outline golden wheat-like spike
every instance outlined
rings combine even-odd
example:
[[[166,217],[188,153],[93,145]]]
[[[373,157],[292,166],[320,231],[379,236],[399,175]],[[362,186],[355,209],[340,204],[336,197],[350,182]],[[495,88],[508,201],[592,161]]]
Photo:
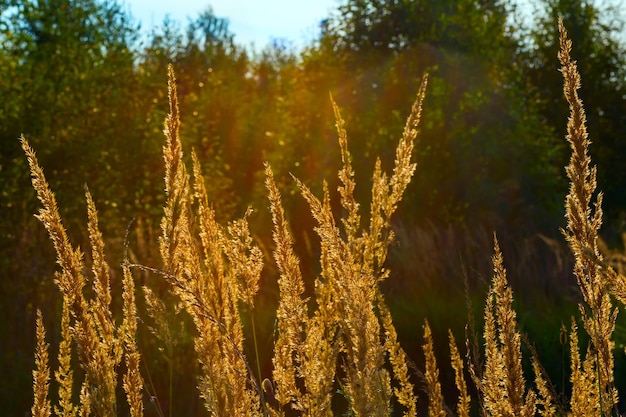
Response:
[[[239,300],[244,300],[252,310],[254,296],[258,289],[258,281],[262,267],[262,257],[259,249],[252,246],[252,240],[249,234],[246,217],[232,223],[226,231],[216,222],[214,209],[210,209],[198,158],[193,152],[193,185],[198,206],[197,216],[200,232],[200,250],[190,244],[185,262],[197,264],[188,266],[191,292],[188,305],[200,334],[196,341],[196,348],[203,372],[202,395],[208,409],[219,414],[232,414],[237,415],[258,413],[260,408],[261,389],[253,374],[243,353],[243,326],[237,304]],[[216,356],[224,358],[218,363],[214,360]],[[224,258],[229,256],[229,263]]]
[[[415,171],[416,164],[411,161],[421,115],[423,102],[427,86],[428,75],[425,74],[420,85],[419,91],[408,118],[401,138],[396,149],[396,157],[394,163],[393,173],[390,178],[382,172],[381,161],[377,159],[373,176],[372,195],[372,200],[370,208],[370,224],[366,242],[363,262],[366,268],[380,269],[386,260],[388,247],[393,239],[393,233],[390,229],[391,217],[395,211]],[[376,274],[376,281],[382,281],[387,275],[383,270]]]
[[[91,403],[92,401],[92,397],[89,391],[89,385],[86,379],[81,386],[80,396],[79,401],[80,406],[79,409],[79,413],[78,413],[80,417],[88,417],[92,415],[92,407]]]
[[[168,66],[168,92],[169,106],[170,110],[168,115],[165,120],[164,127],[164,133],[166,137],[166,144],[163,151],[165,162],[165,189],[168,194],[172,192],[176,186],[176,178],[179,168],[182,163],[182,147],[179,136],[179,131],[180,121],[176,79],[173,67],[170,63]]]
[[[507,401],[502,401],[502,393],[506,389],[503,383],[505,373],[504,362],[504,358],[498,344],[497,324],[494,313],[495,305],[495,296],[490,289],[487,299],[485,309],[485,321],[483,335],[485,342],[485,365],[480,383],[476,385],[480,388],[484,409],[491,415],[512,415],[512,411]]]
[[[425,377],[429,398],[428,413],[429,417],[446,417],[446,413],[444,407],[443,397],[439,380],[439,371],[437,365],[434,349],[431,329],[427,320],[425,320],[424,327],[424,343],[423,347],[425,359]]]
[[[508,283],[498,242],[494,235],[494,254],[492,258],[494,269],[494,273],[485,309],[485,327],[484,331],[485,345],[485,368],[480,386],[486,410],[493,415],[533,416],[536,409],[536,394],[532,391],[525,392],[525,382],[522,371],[521,338],[517,327],[516,314],[512,306],[513,295]]]
[[[411,163],[412,154],[416,137],[417,137],[419,124],[421,120],[421,115],[428,82],[428,74],[424,74],[418,92],[417,97],[413,105],[404,129],[402,138],[396,150],[396,157],[393,174],[390,180],[391,192],[389,206],[386,211],[389,217],[394,211],[412,177],[416,167],[416,163]]]
[[[109,284],[109,267],[105,260],[103,239],[98,227],[97,213],[94,202],[87,188],[85,192],[88,211],[88,227],[90,243],[92,247],[94,281],[93,286],[95,297],[89,304],[89,315],[84,319],[94,323],[95,335],[89,336],[98,340],[86,364],[87,369],[92,375],[92,390],[97,394],[93,396],[94,414],[104,416],[116,416],[116,397],[117,377],[116,368],[121,360],[122,348],[115,334],[115,327],[110,310],[110,304],[111,300]]]
[[[303,394],[296,384],[297,370],[303,360],[303,341],[302,333],[307,323],[306,302],[303,298],[304,286],[299,261],[293,249],[293,241],[282,205],[280,193],[275,183],[273,174],[270,165],[265,163],[266,182],[273,225],[273,239],[275,244],[274,257],[280,273],[278,281],[280,296],[279,305],[277,311],[278,336],[275,343],[273,362],[274,367],[273,376],[277,386],[275,398],[282,407],[293,401],[298,409],[302,407]]]
[[[578,93],[581,84],[576,62],[571,59],[572,44],[560,18],[559,22],[560,42],[560,50],[558,55],[564,80],[563,92],[570,108],[570,115],[567,126],[567,137],[572,153],[566,172],[570,182],[570,189],[566,201],[567,230],[564,234],[575,257],[574,271],[585,303],[579,305],[583,318],[583,324],[586,331],[590,336],[594,351],[593,356],[599,375],[600,392],[599,401],[600,413],[616,408],[618,395],[614,383],[614,360],[613,353],[614,343],[611,339],[618,310],[613,308],[609,293],[610,280],[603,271],[603,257],[598,245],[598,232],[602,222],[602,193],[598,194],[594,211],[591,200],[596,190],[596,168],[592,166],[588,150],[590,142],[586,128],[586,115]]]
[[[516,314],[512,306],[513,300],[512,290],[508,285],[502,256],[497,239],[494,238],[494,253],[493,260],[494,270],[493,291],[495,296],[496,314],[496,319],[499,329],[499,338],[504,365],[504,375],[507,398],[515,415],[526,415],[524,398],[525,382],[522,372],[521,339],[517,327]]]
[[[167,141],[164,151],[167,200],[161,225],[160,250],[165,269],[161,274],[171,282],[173,291],[182,301],[193,320],[198,333],[194,342],[201,373],[199,377],[199,390],[208,411],[216,415],[259,415],[261,407],[260,402],[261,388],[254,378],[243,351],[243,327],[238,308],[239,299],[251,300],[251,295],[256,291],[260,266],[260,251],[251,247],[251,241],[245,219],[232,224],[231,231],[235,236],[228,236],[224,229],[216,223],[214,214],[209,205],[198,161],[194,154],[193,184],[182,160],[182,148],[178,132],[180,123],[174,71],[169,67],[169,87],[170,113],[166,119],[164,131]],[[244,260],[245,265],[232,265],[225,260],[226,252],[236,255],[236,261]],[[244,286],[237,282],[237,274],[244,275]],[[193,210],[192,192],[194,193],[198,211]]]
[[[188,233],[189,225],[189,176],[183,162],[183,153],[179,133],[180,124],[176,80],[171,64],[168,68],[168,95],[170,106],[170,111],[164,123],[164,133],[166,137],[166,144],[163,149],[165,165],[165,188],[167,199],[164,209],[164,215],[161,223],[162,235],[160,239],[160,250],[166,272],[181,278],[184,261],[183,256],[192,247],[190,234]]]
[[[465,378],[463,373],[464,365],[459,352],[453,335],[451,330],[448,331],[449,339],[449,343],[451,362],[453,368],[455,372],[455,383],[459,393],[459,398],[457,404],[457,415],[460,417],[469,417],[471,402],[471,398],[468,393]]]
[[[535,375],[535,383],[538,392],[537,405],[539,414],[544,417],[551,417],[557,415],[554,396],[548,385],[548,381],[546,379],[545,371],[540,364],[535,352],[533,352],[532,361],[533,370]]]
[[[242,278],[242,282],[238,286],[241,300],[245,302],[251,310],[254,309],[254,298],[259,289],[259,281],[263,265],[263,255],[261,251],[258,247],[253,245],[253,240],[250,234],[247,218],[252,213],[249,208],[243,218],[233,222],[227,227],[228,237],[223,248],[235,275]]]
[[[391,314],[381,294],[379,292],[377,304],[380,310],[382,327],[385,334],[385,348],[389,356],[389,361],[391,365],[394,379],[398,382],[399,387],[394,387],[393,391],[398,401],[405,409],[404,416],[411,417],[417,415],[417,397],[414,392],[414,387],[409,378],[409,371],[407,363],[407,357],[405,352],[400,345],[397,339],[397,333],[392,321]]]
[[[44,174],[37,160],[35,153],[23,135],[20,140],[29,164],[32,180],[32,184],[42,205],[37,216],[48,232],[57,254],[57,262],[62,267],[62,272],[57,283],[64,295],[69,297],[72,301],[73,309],[75,303],[81,304],[82,292],[85,282],[83,274],[82,253],[72,248],[58,210],[56,199],[47,182]]]
[[[123,378],[123,386],[130,409],[130,415],[133,417],[143,417],[143,403],[142,399],[143,387],[143,380],[140,373],[140,356],[136,342],[137,332],[137,313],[135,297],[135,289],[134,280],[127,262],[122,265],[123,277],[123,312],[122,335],[124,344],[126,372]]]
[[[345,229],[348,242],[350,243],[356,240],[360,222],[359,209],[359,203],[355,201],[354,194],[356,184],[354,178],[355,174],[351,162],[351,156],[348,147],[347,133],[344,127],[345,123],[342,117],[338,106],[331,95],[330,99],[335,117],[343,167],[339,172],[338,176],[342,184],[338,188],[341,198],[341,203],[348,214],[347,218],[342,220]]]
[[[49,417],[51,414],[51,406],[48,397],[50,375],[50,371],[48,363],[48,351],[49,345],[45,340],[46,334],[43,322],[41,310],[37,310],[36,331],[36,342],[35,369],[33,372],[33,384],[34,402],[31,411],[32,417]]]
[[[94,275],[93,288],[95,297],[90,303],[90,312],[95,322],[100,341],[98,348],[102,351],[101,356],[106,359],[104,363],[114,370],[121,360],[122,347],[115,334],[115,326],[110,308],[111,301],[110,286],[109,266],[105,259],[103,238],[98,225],[97,211],[92,196],[85,185],[85,195],[87,204],[89,241],[92,248],[92,256],[93,260],[92,269]],[[114,401],[114,393],[117,382],[116,372],[103,372],[108,381],[107,386],[111,388],[110,401]]]
[[[61,338],[58,355],[59,368],[55,373],[55,378],[59,387],[58,398],[59,396],[59,405],[55,409],[55,414],[60,417],[74,417],[79,409],[72,403],[73,373],[71,363],[71,344],[72,338],[71,331],[69,306],[66,298],[64,298],[63,303],[61,321]]]
[[[109,266],[105,259],[104,248],[104,241],[98,225],[97,211],[91,194],[85,185],[85,194],[88,212],[88,224],[89,240],[92,247],[92,269],[94,276],[93,287],[96,300],[96,305],[93,306],[97,314],[101,314],[98,323],[102,331],[107,339],[112,339],[114,331],[110,310],[111,300]]]
[[[390,227],[390,219],[415,169],[415,164],[410,162],[426,84],[424,80],[398,149],[392,184],[389,177],[382,170],[380,160],[376,164],[373,177],[372,198],[369,230],[358,237],[359,218],[358,205],[354,199],[354,178],[343,120],[336,104],[332,102],[336,120],[343,166],[339,173],[341,204],[347,212],[347,218],[342,219],[346,233],[345,241],[336,226],[331,207],[327,184],[325,182],[323,198],[318,200],[305,185],[296,179],[297,184],[308,203],[312,214],[318,225],[315,229],[321,239],[321,252],[322,278],[317,284],[319,309],[311,320],[312,328],[318,331],[323,328],[318,320],[325,316],[338,331],[335,346],[341,346],[347,358],[343,364],[345,378],[342,382],[343,393],[347,398],[352,412],[356,415],[387,415],[390,411],[390,398],[394,393],[407,409],[407,415],[415,414],[415,398],[412,393],[412,385],[408,382],[404,352],[398,347],[394,328],[377,284],[390,274],[382,266],[386,258],[388,247],[393,237]],[[386,353],[390,353],[390,361],[400,387],[392,391],[390,374],[384,367]],[[387,340],[381,344],[381,329],[385,334]],[[303,369],[309,364],[305,361]]]
[[[337,322],[341,332],[341,337],[345,338],[347,359],[344,365],[346,377],[343,383],[344,393],[349,399],[352,410],[356,415],[379,415],[387,413],[391,392],[389,375],[382,367],[384,360],[384,350],[380,343],[380,325],[373,311],[376,293],[375,284],[371,271],[363,271],[357,260],[359,255],[352,252],[348,244],[342,240],[334,221],[331,209],[328,188],[324,182],[324,198],[320,202],[302,183],[297,182],[309,204],[312,213],[318,224],[316,230],[321,239],[322,249],[322,275],[326,278],[329,291],[339,301],[337,305],[338,311],[332,320]]]
[[[376,160],[373,177],[372,198],[370,209],[370,221],[369,230],[365,238],[363,258],[362,262],[366,270],[370,268],[376,270],[375,279],[382,282],[388,275],[382,268],[387,256],[388,245],[393,241],[393,233],[390,229],[391,217],[395,211],[400,200],[414,173],[417,164],[411,162],[413,150],[421,117],[422,107],[427,85],[428,77],[426,73],[422,80],[418,94],[408,118],[400,141],[396,149],[396,158],[394,162],[393,174],[389,177],[382,171],[380,159]]]
[[[27,157],[31,172],[33,186],[43,207],[39,211],[38,218],[47,230],[57,253],[57,261],[62,270],[57,276],[56,282],[76,321],[73,330],[73,337],[78,347],[78,355],[81,365],[84,370],[87,384],[85,401],[90,401],[93,413],[97,416],[115,416],[116,412],[115,392],[116,382],[115,368],[119,362],[115,347],[115,339],[101,327],[100,337],[98,331],[99,326],[97,317],[102,317],[106,314],[100,311],[97,303],[90,308],[83,294],[85,279],[83,272],[82,251],[72,248],[61,220],[54,195],[50,189],[43,172],[39,165],[35,153],[23,136],[21,139],[22,147]]]
[[[570,334],[570,379],[572,383],[572,393],[570,399],[570,408],[572,417],[588,417],[601,415],[599,396],[596,374],[594,371],[593,356],[588,354],[584,362],[581,362],[579,347],[577,326],[573,316]]]
[[[597,284],[598,271],[593,261],[588,259],[587,253],[593,253],[598,260],[602,260],[602,256],[597,247],[597,234],[600,224],[592,221],[589,217],[591,213],[591,199],[596,188],[596,168],[591,166],[591,159],[588,153],[589,140],[586,128],[586,115],[577,91],[580,87],[580,78],[576,64],[570,56],[572,46],[561,20],[559,24],[560,36],[560,44],[559,59],[562,66],[561,71],[564,77],[564,94],[570,107],[570,115],[567,126],[567,139],[572,149],[572,153],[569,164],[566,168],[566,172],[570,181],[570,191],[566,199],[566,217],[568,221],[566,237],[576,257],[576,264],[575,271],[582,294],[592,310],[597,310],[600,299],[596,297],[601,289]],[[601,212],[597,210],[593,216],[601,221]],[[585,267],[592,266],[588,276],[584,273]],[[597,200],[596,209],[601,209]]]
[[[143,416],[143,402],[142,398],[143,388],[143,378],[142,378],[139,370],[141,358],[139,352],[135,350],[136,351],[130,351],[126,354],[125,359],[127,370],[126,374],[123,377],[123,386],[127,396],[127,401],[129,405],[131,417],[139,417]]]

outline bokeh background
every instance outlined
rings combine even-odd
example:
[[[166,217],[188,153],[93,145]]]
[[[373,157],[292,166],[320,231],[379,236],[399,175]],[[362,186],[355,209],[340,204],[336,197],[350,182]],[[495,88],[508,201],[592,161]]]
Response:
[[[583,80],[581,95],[587,111],[593,161],[598,165],[598,184],[604,195],[604,251],[620,260],[626,228],[626,82],[624,14],[620,1],[544,0],[343,0],[330,3],[319,20],[302,29],[305,35],[295,39],[271,31],[254,40],[237,34],[230,25],[238,16],[221,15],[209,2],[195,15],[147,22],[131,14],[137,6],[110,0],[0,0],[0,322],[0,402],[3,415],[23,416],[31,407],[35,311],[42,308],[52,346],[58,345],[61,301],[53,280],[56,256],[43,228],[34,217],[38,206],[18,139],[23,133],[38,153],[74,244],[88,248],[84,187],[87,183],[98,208],[113,273],[113,294],[120,293],[120,265],[127,225],[131,260],[159,268],[157,240],[163,201],[162,123],[167,112],[166,66],[172,62],[177,73],[182,117],[182,140],[188,155],[193,147],[202,162],[208,190],[221,221],[240,217],[249,205],[255,210],[249,221],[256,240],[267,256],[257,313],[261,328],[256,341],[264,374],[270,375],[278,276],[272,260],[271,222],[264,185],[263,162],[270,161],[285,202],[310,293],[319,270],[314,222],[290,175],[294,174],[319,193],[325,178],[335,191],[340,160],[329,93],[338,102],[345,118],[361,204],[367,208],[374,161],[380,156],[384,168],[392,166],[395,148],[424,71],[431,76],[415,157],[418,167],[393,225],[396,235],[387,266],[393,272],[384,289],[404,348],[419,368],[424,360],[420,351],[423,317],[429,318],[442,364],[447,363],[447,328],[462,341],[469,313],[473,311],[479,332],[495,231],[500,241],[523,332],[528,334],[559,393],[568,393],[566,346],[559,343],[561,324],[568,324],[579,300],[569,254],[559,230],[564,226],[565,166],[569,157],[564,134],[568,113],[558,69],[558,16],[563,16]],[[150,335],[148,315],[140,325],[142,353],[151,401],[178,416],[204,415],[195,389],[193,349],[189,321],[171,300],[170,324],[178,337],[168,345]],[[626,328],[618,321],[616,365],[617,387],[624,386],[626,371],[623,350]],[[167,282],[145,273],[136,279],[166,298]],[[440,367],[448,401],[455,395],[452,369]],[[147,415],[157,415],[156,406],[147,401]],[[250,361],[254,361],[254,342],[250,335]]]

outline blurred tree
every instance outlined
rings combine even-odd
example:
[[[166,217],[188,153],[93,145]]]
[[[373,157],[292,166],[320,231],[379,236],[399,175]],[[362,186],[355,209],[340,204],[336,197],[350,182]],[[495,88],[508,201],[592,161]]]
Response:
[[[17,166],[23,174],[11,177],[24,179],[26,171],[14,163],[23,159],[17,141],[20,134],[25,134],[38,150],[51,182],[67,212],[74,216],[79,214],[77,209],[83,206],[81,188],[86,183],[96,190],[102,187],[104,192],[93,193],[111,204],[119,205],[119,198],[114,194],[105,194],[112,177],[104,179],[104,172],[120,179],[124,178],[122,160],[124,145],[135,131],[132,94],[134,75],[134,54],[131,48],[136,39],[136,30],[116,2],[101,3],[91,0],[71,1],[63,0],[26,1],[5,0],[8,12],[1,16],[5,31],[1,45],[4,55],[11,56],[10,65],[4,68],[2,95],[13,98],[2,103],[0,113],[0,132],[3,166]],[[14,186],[13,192],[26,184]]]
[[[420,141],[417,149],[419,165],[415,180],[407,196],[409,203],[404,207],[418,220],[466,221],[473,220],[524,228],[541,218],[543,207],[554,210],[556,183],[554,159],[558,148],[553,134],[540,117],[522,82],[518,61],[520,42],[509,23],[516,10],[512,1],[459,1],[347,0],[324,25],[315,60],[327,60],[342,77],[333,87],[340,104],[346,107],[348,128],[352,135],[356,158],[371,164],[374,155],[382,155],[385,163],[394,157],[391,144],[399,138],[404,119],[423,71],[431,72]]]
[[[245,109],[252,103],[251,90],[252,80],[249,60],[246,52],[234,44],[227,20],[214,15],[210,8],[203,12],[183,30],[167,19],[151,36],[143,55],[139,60],[138,67],[145,80],[145,94],[153,97],[153,104],[164,111],[167,97],[163,77],[170,62],[175,66],[182,119],[181,134],[189,155],[192,148],[197,153],[202,164],[209,195],[220,218],[232,218],[242,201],[246,201],[247,194],[246,177],[248,170],[234,169],[239,166],[248,166],[245,156],[256,153],[253,140],[242,135],[246,121]]]

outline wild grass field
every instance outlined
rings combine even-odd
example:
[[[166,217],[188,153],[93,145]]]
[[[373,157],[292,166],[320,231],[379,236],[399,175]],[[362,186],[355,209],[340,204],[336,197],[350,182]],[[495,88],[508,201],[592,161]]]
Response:
[[[395,236],[392,220],[414,175],[420,175],[419,134],[429,77],[425,74],[396,148],[393,169],[386,173],[378,159],[373,168],[369,208],[355,199],[357,185],[344,120],[332,97],[341,162],[336,193],[324,182],[322,195],[315,195],[303,179],[292,177],[314,220],[319,247],[319,275],[310,278],[294,248],[294,233],[300,226],[289,221],[271,164],[265,164],[266,207],[251,207],[241,218],[222,223],[204,181],[201,162],[193,149],[188,160],[179,133],[181,124],[174,68],[169,67],[169,113],[164,124],[165,200],[158,244],[159,264],[148,264],[131,257],[133,223],[122,242],[122,299],[112,298],[111,273],[94,200],[86,187],[90,253],[70,243],[54,194],[26,137],[21,140],[41,207],[37,216],[47,231],[57,254],[56,284],[62,299],[60,331],[53,348],[40,311],[37,316],[32,416],[179,416],[175,399],[179,389],[171,374],[178,361],[193,361],[195,374],[185,375],[210,416],[387,416],[391,415],[586,416],[621,415],[616,357],[624,354],[615,341],[618,306],[626,303],[626,278],[618,267],[619,256],[607,256],[598,235],[602,222],[602,193],[597,191],[596,169],[591,160],[585,111],[578,95],[581,81],[564,25],[560,23],[560,59],[564,95],[570,110],[566,139],[572,153],[566,171],[570,189],[565,202],[566,227],[561,231],[570,249],[579,302],[567,307],[573,314],[554,337],[560,342],[555,356],[568,370],[562,381],[550,381],[555,357],[541,358],[549,349],[535,349],[536,344],[549,344],[520,329],[529,309],[551,315],[550,302],[517,306],[504,264],[508,254],[493,231],[483,231],[483,240],[492,247],[492,271],[482,300],[467,293],[456,298],[419,300],[420,305],[388,303],[386,291],[404,291],[392,283],[396,275],[387,262],[395,240],[410,245],[413,238],[428,239],[428,229],[414,235]],[[268,321],[258,304],[264,267],[277,272],[278,308]],[[266,248],[250,233],[249,220],[253,212],[268,209],[272,220],[273,248]],[[155,358],[141,353],[145,338],[150,338],[166,360],[170,386],[154,386]],[[433,308],[452,312],[458,325],[453,331],[427,319],[410,321]],[[272,322],[271,366],[259,359],[265,350],[257,325]],[[400,341],[419,337],[420,352],[409,351]],[[149,285],[159,279],[168,283],[168,292],[158,293]],[[440,252],[417,254],[438,262],[447,262]],[[172,323],[172,318],[192,327],[182,334]],[[400,335],[397,316],[406,321],[400,328],[412,328],[411,335]],[[191,348],[183,358],[175,345],[187,343]],[[442,388],[442,378],[453,382],[454,389]],[[475,280],[470,269],[463,271],[466,281]],[[572,301],[564,288],[564,305]],[[522,327],[532,331],[532,322]]]

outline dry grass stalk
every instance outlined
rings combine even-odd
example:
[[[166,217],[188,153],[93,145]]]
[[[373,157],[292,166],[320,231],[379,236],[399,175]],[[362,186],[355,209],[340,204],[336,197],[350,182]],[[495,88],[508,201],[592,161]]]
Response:
[[[459,417],[469,417],[471,403],[471,399],[467,390],[467,386],[463,372],[464,368],[464,365],[459,352],[452,332],[449,329],[449,343],[451,362],[453,368],[455,372],[455,384],[459,392],[459,398],[457,404],[457,408],[456,412]]]
[[[389,374],[384,368],[384,350],[380,342],[380,326],[374,311],[375,289],[376,284],[373,274],[361,270],[357,256],[341,238],[334,221],[330,205],[328,188],[324,186],[324,198],[321,203],[305,185],[298,181],[299,186],[310,205],[312,213],[319,225],[316,230],[320,237],[322,252],[322,276],[325,284],[318,285],[318,297],[323,299],[326,291],[335,309],[329,319],[338,326],[340,339],[346,359],[342,363],[346,377],[342,383],[344,392],[349,401],[353,412],[357,415],[389,415],[389,396],[391,392]]]
[[[485,408],[489,415],[524,416],[533,416],[535,412],[536,394],[532,391],[526,392],[525,381],[522,371],[521,341],[519,332],[517,327],[516,314],[512,306],[513,296],[507,280],[501,252],[497,241],[494,237],[494,254],[493,259],[494,273],[485,308],[485,325],[484,329],[485,349],[485,368],[479,385]]]
[[[35,359],[35,369],[33,372],[33,382],[34,402],[30,412],[33,417],[49,417],[51,414],[51,406],[48,397],[49,388],[50,372],[48,361],[48,351],[49,345],[45,340],[46,335],[42,317],[41,311],[37,309],[36,338],[37,341]]]
[[[395,330],[377,284],[389,275],[382,266],[386,258],[388,246],[393,237],[390,226],[390,220],[415,169],[411,157],[418,126],[426,85],[425,77],[396,152],[396,159],[393,173],[390,178],[382,172],[381,163],[377,161],[374,172],[369,228],[360,232],[359,205],[354,198],[355,183],[343,120],[337,107],[333,101],[343,165],[339,172],[341,203],[347,212],[347,218],[342,219],[345,239],[336,224],[330,206],[329,190],[325,184],[323,197],[320,201],[301,181],[296,181],[318,224],[316,231],[320,237],[322,275],[316,284],[316,295],[319,307],[307,329],[317,335],[310,340],[321,340],[325,337],[332,337],[328,358],[332,359],[332,352],[340,349],[342,353],[342,364],[346,377],[341,383],[354,415],[386,415],[391,412],[390,403],[391,395],[395,393],[400,403],[407,408],[407,415],[415,415],[415,398],[412,385],[408,379],[404,353],[397,343]],[[383,367],[388,353],[399,387],[392,390],[390,373]],[[283,228],[275,220],[275,227]]]
[[[586,116],[578,92],[580,85],[580,78],[575,61],[570,56],[572,46],[562,22],[559,20],[560,42],[559,58],[564,79],[564,94],[571,109],[567,127],[567,138],[572,150],[570,162],[565,171],[570,181],[570,190],[565,202],[567,223],[567,229],[564,234],[575,257],[574,272],[585,303],[579,305],[585,330],[590,335],[592,346],[590,354],[594,359],[593,373],[598,375],[597,385],[591,388],[597,392],[588,394],[598,398],[600,414],[609,413],[616,405],[618,397],[613,374],[614,362],[613,353],[614,343],[611,339],[618,310],[613,308],[609,291],[609,281],[602,272],[603,258],[598,246],[598,232],[602,222],[602,193],[598,194],[593,210],[591,201],[596,188],[596,168],[591,165],[591,159],[588,153],[589,140],[586,128]],[[580,380],[588,381],[592,376],[589,375]],[[580,381],[572,380],[575,385]],[[584,371],[588,366],[582,366]]]
[[[83,290],[86,282],[83,272],[83,253],[78,249],[72,248],[58,211],[56,200],[37,161],[36,155],[23,136],[21,142],[29,163],[33,185],[43,206],[37,216],[47,229],[57,253],[57,261],[62,269],[56,276],[56,282],[71,313],[74,323],[72,327],[72,337],[77,347],[80,364],[85,372],[85,379],[81,396],[81,415],[90,412],[99,417],[116,417],[116,405],[115,392],[117,381],[116,368],[121,358],[121,348],[110,313],[110,297],[108,283],[108,266],[104,260],[102,237],[98,229],[97,214],[90,193],[86,191],[88,210],[88,225],[90,241],[92,248],[94,278],[93,283],[94,299],[89,301],[84,297]]]
[[[87,374],[88,381],[91,373],[96,379],[89,381],[95,384],[91,387],[92,395],[91,401],[94,413],[99,416],[117,416],[116,406],[117,368],[121,360],[122,354],[122,347],[120,338],[116,334],[116,330],[110,307],[111,298],[109,283],[109,267],[105,260],[103,238],[98,226],[97,212],[91,195],[86,188],[86,197],[88,212],[88,222],[89,238],[92,249],[93,265],[92,263],[94,299],[89,301],[89,314],[86,320],[91,320],[94,324],[95,335],[89,337],[97,340],[98,345],[94,347],[91,357],[86,361],[88,369]]]
[[[536,353],[533,348],[532,364],[535,377],[535,384],[537,388],[537,402],[536,402],[539,414],[544,417],[551,417],[557,415],[557,411],[555,405],[555,399],[545,372],[538,359]]]
[[[89,386],[87,381],[85,380],[81,386],[80,397],[79,417],[87,417],[91,416],[91,397],[89,393]]]
[[[574,319],[572,317],[572,325],[570,335],[570,370],[571,374],[570,379],[572,383],[572,392],[570,400],[571,416],[597,416],[602,415],[600,396],[598,390],[598,381],[594,357],[588,348],[584,362],[581,363],[581,359],[579,351],[578,340],[577,327]]]
[[[253,246],[245,217],[225,229],[216,222],[214,211],[210,208],[198,161],[194,156],[193,182],[189,176],[182,159],[183,154],[178,133],[179,119],[176,83],[172,67],[169,66],[169,90],[170,112],[165,122],[165,133],[167,142],[164,148],[166,193],[167,197],[160,241],[160,248],[165,272],[156,271],[170,280],[174,293],[179,296],[193,320],[198,333],[195,339],[195,348],[202,373],[199,384],[200,393],[209,412],[215,415],[261,415],[261,390],[252,373],[243,352],[243,328],[238,308],[238,301],[246,302],[249,308],[253,310],[253,298],[258,288],[258,279],[262,268],[261,251]],[[197,222],[197,231],[191,221],[194,215]],[[191,209],[194,202],[197,206],[197,214]]]
[[[393,324],[391,314],[381,295],[379,291],[377,305],[378,305],[385,336],[385,348],[388,354],[394,378],[397,382],[397,386],[392,388],[399,404],[405,408],[404,417],[413,416],[417,415],[416,405],[417,399],[413,385],[409,379],[409,369],[407,364],[408,360],[406,353],[399,344],[396,330]]]
[[[95,299],[90,302],[90,307],[96,321],[97,327],[101,335],[103,340],[112,346],[107,346],[107,350],[118,350],[117,342],[114,337],[115,329],[111,312],[110,276],[109,271],[109,267],[105,259],[103,237],[99,229],[97,215],[97,211],[92,197],[86,186],[85,189],[88,214],[88,224],[89,240],[92,247],[92,271],[94,276],[93,285]]]
[[[308,317],[306,301],[303,297],[304,287],[298,259],[293,250],[293,241],[285,215],[278,189],[275,183],[271,167],[266,165],[266,183],[274,227],[273,236],[275,244],[274,257],[280,272],[279,281],[280,299],[277,313],[278,329],[278,336],[275,344],[273,361],[274,367],[273,375],[276,383],[276,398],[281,408],[289,404],[294,410],[298,410],[305,416],[332,416],[331,404],[337,357],[340,348],[334,337],[336,327],[331,306],[330,294],[322,284],[317,289],[318,307],[312,318]],[[299,390],[297,383],[298,379],[302,381],[305,391]]]
[[[133,278],[128,263],[124,262],[122,266],[123,274],[123,310],[122,337],[125,351],[124,358],[126,366],[126,373],[123,377],[123,387],[127,397],[127,401],[130,407],[130,413],[131,417],[143,417],[143,404],[142,397],[144,384],[139,370],[140,364],[140,356],[136,341],[137,335],[137,314],[135,298],[135,287]]]
[[[308,322],[308,315],[306,311],[306,301],[303,297],[304,287],[299,261],[293,249],[293,240],[281,201],[280,193],[275,183],[273,173],[270,166],[266,164],[265,169],[268,194],[273,226],[273,239],[275,244],[274,257],[280,273],[278,280],[280,297],[277,313],[277,322],[278,334],[274,347],[273,366],[273,377],[276,384],[275,397],[281,407],[291,403],[296,410],[302,411],[304,415],[309,415],[313,408],[322,409],[324,404],[330,404],[332,384],[324,394],[320,392],[315,393],[317,407],[312,406],[313,397],[305,401],[304,394],[297,385],[297,378],[306,378],[302,371],[306,357],[304,348],[305,328]],[[330,381],[334,380],[334,374],[330,376]]]
[[[61,338],[58,355],[59,367],[55,374],[55,378],[59,387],[59,406],[55,408],[55,415],[62,417],[74,417],[79,409],[72,403],[73,372],[71,364],[71,344],[72,338],[70,324],[70,315],[69,306],[66,299],[64,299],[62,312],[61,329]]]
[[[434,347],[431,330],[427,320],[426,319],[424,326],[424,343],[423,347],[425,359],[425,372],[424,374],[429,398],[428,413],[429,417],[446,417],[446,412],[444,408],[444,401],[439,380],[439,372],[434,351]]]

